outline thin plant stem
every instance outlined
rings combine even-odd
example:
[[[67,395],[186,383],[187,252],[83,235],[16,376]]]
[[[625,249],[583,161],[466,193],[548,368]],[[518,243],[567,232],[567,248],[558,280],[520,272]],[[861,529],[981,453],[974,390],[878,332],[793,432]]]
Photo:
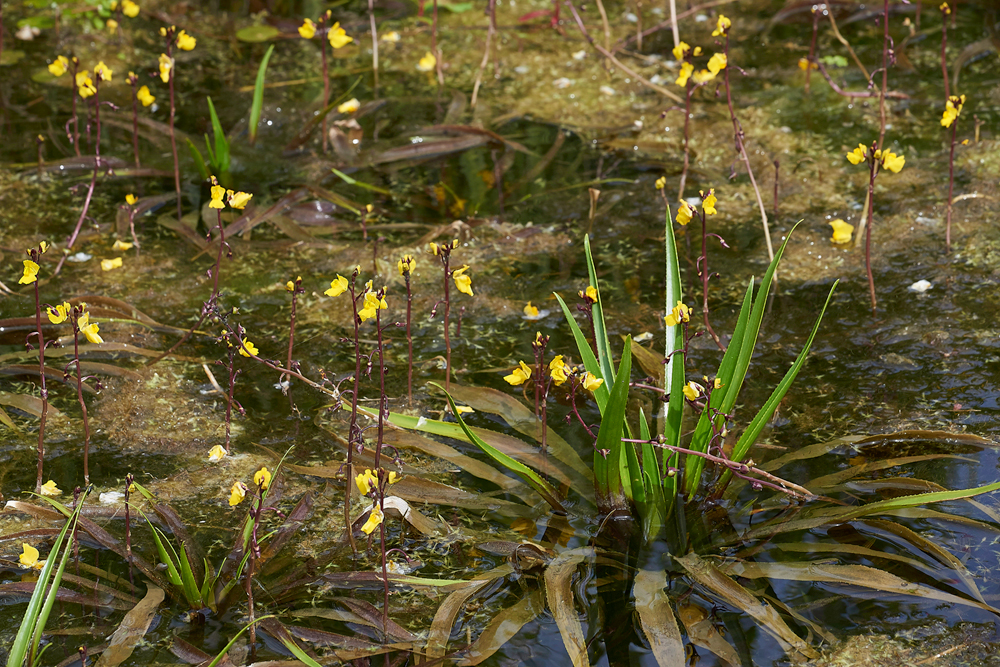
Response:
[[[949,161],[949,179],[946,214],[946,254],[950,254],[951,248],[951,234],[953,203],[954,167],[954,161],[956,142],[956,137],[958,118],[956,117],[952,122]]]
[[[378,40],[376,23],[374,13],[374,0],[368,0],[369,15],[372,40],[373,89],[373,96],[378,99],[379,77],[379,61]]]
[[[77,396],[81,409],[83,419],[85,439],[84,443],[83,460],[83,469],[86,487],[90,485],[89,472],[89,455],[90,435],[88,412],[86,404],[83,395],[83,382],[82,378],[79,354],[79,336],[80,332],[79,321],[79,317],[82,312],[82,307],[78,310],[74,307],[73,322],[74,352],[74,362],[76,373]]]
[[[727,102],[733,126],[736,148],[747,170],[748,176],[754,191],[760,212],[769,261],[773,263],[774,255],[767,215],[760,191],[755,179],[745,145],[745,136],[741,126],[735,114],[732,98],[729,73],[731,68],[727,65],[724,69],[725,74],[724,78]],[[725,53],[728,64],[729,56],[729,32],[728,28],[725,32]],[[773,280],[777,281],[777,272],[775,272]]]
[[[473,92],[471,99],[470,106],[475,109],[478,97],[478,92],[482,82],[482,77],[490,57],[493,37],[496,30],[496,0],[489,0],[488,4],[489,20],[485,46],[483,56],[475,80]]]
[[[947,66],[946,54],[947,40],[947,14],[950,10],[945,10],[948,6],[946,3],[942,5],[942,35],[940,56],[944,87],[945,98],[948,99],[950,97],[949,76]]]
[[[93,81],[95,89],[94,98],[96,132],[95,145],[95,162],[91,180],[81,213],[73,232],[67,242],[67,250],[72,249],[81,230],[83,222],[86,218],[96,185],[96,180],[101,161],[100,154],[101,127],[100,120],[100,87],[101,77],[95,73]],[[56,268],[55,273],[58,273],[68,255],[64,254]]]
[[[137,88],[138,78],[134,75],[127,77],[131,86],[132,92],[133,120],[133,145],[135,165],[137,169],[140,168],[139,146],[138,125],[138,107]]]
[[[385,371],[383,334],[380,319],[381,308],[376,308],[375,313],[375,323],[377,338],[377,344],[379,371],[379,407],[377,419],[377,435],[375,451],[375,467],[379,481],[378,488],[379,510],[383,519],[380,525],[380,541],[383,587],[383,606],[382,610],[383,632],[384,639],[388,640],[388,629],[389,584],[387,569],[384,504],[386,483],[383,478],[380,462],[383,444],[385,419],[388,413],[388,401],[385,389]],[[384,288],[376,294],[380,302],[384,297]]]
[[[79,125],[77,104],[76,75],[79,69],[79,60],[75,56],[70,59],[72,66],[70,85],[71,89],[72,105],[72,114],[73,132],[70,138],[74,148],[76,156],[79,157],[81,154],[79,146]]]
[[[684,113],[684,128],[683,132],[684,150],[684,155],[682,171],[679,184],[678,201],[683,201],[686,182],[690,161],[690,150],[689,145],[690,141],[689,132],[689,124],[691,113],[691,99],[693,92],[693,87],[689,79],[687,84]]]
[[[862,63],[851,45],[841,34],[837,25],[833,10],[826,11],[831,24],[831,28],[835,36],[841,44],[845,46],[855,63],[862,72],[866,80],[871,78],[870,74]]]
[[[676,48],[680,41],[677,19],[676,0],[669,0],[670,22],[671,29],[672,31],[673,43]]]
[[[319,18],[319,20],[324,29],[321,29],[321,42],[322,68],[324,85],[323,102],[324,111],[329,105],[330,87],[330,82],[328,73],[327,50],[327,32],[329,28],[325,25],[328,23],[326,13]],[[325,154],[328,149],[328,115],[324,114],[322,121],[322,150]]]
[[[716,343],[719,348],[724,352],[725,348],[722,344],[720,339],[710,324],[709,318],[708,287],[710,277],[708,269],[708,238],[706,214],[703,210],[699,211],[702,225],[702,253],[698,260],[700,276],[702,281],[703,303],[703,319],[706,330]]]
[[[408,351],[408,374],[407,385],[408,395],[408,404],[412,407],[413,399],[413,343],[411,327],[412,315],[412,291],[410,271],[407,268],[404,272],[404,278],[407,295],[406,322],[406,332]]]
[[[44,451],[44,435],[48,410],[48,394],[46,382],[44,354],[45,344],[42,328],[41,313],[41,306],[37,279],[33,282],[36,308],[35,314],[37,339],[39,351],[40,395],[42,402],[37,449],[38,458],[37,463],[37,477],[35,493],[40,493],[43,479]],[[40,259],[40,257],[33,257],[33,259]]]
[[[773,213],[776,218],[779,213],[779,181],[780,161],[776,158],[774,161],[775,172],[774,183]]]
[[[880,131],[879,135],[878,144],[880,147],[884,145],[884,141],[886,124],[886,108],[885,103],[887,87],[887,75],[889,63],[888,47],[889,39],[888,17],[889,5],[889,0],[884,0],[883,25],[882,73],[882,79],[879,102]]]
[[[595,0],[601,17],[604,35],[604,46],[605,50],[610,52],[610,28],[608,18],[602,0]]]
[[[226,406],[225,425],[225,449],[228,455],[230,451],[232,407],[233,403],[236,376],[235,361],[237,346],[232,344],[229,340],[230,334],[226,333],[225,338],[227,343],[228,361],[228,389]],[[238,338],[240,346],[242,346],[242,340]]]
[[[176,198],[177,219],[180,221],[182,217],[182,207],[179,163],[176,139],[175,134],[175,117],[176,113],[175,90],[175,76],[176,68],[173,64],[170,69],[169,83],[170,112],[169,110],[169,133],[171,144],[174,166],[174,174]],[[172,53],[174,36],[172,28],[167,33],[167,57],[172,59]]]
[[[812,64],[815,60],[819,18],[819,10],[814,6],[812,10],[813,15],[812,34],[810,49],[806,68],[805,89],[806,96],[810,94],[810,86],[811,72],[813,68]]]
[[[874,183],[878,172],[877,167],[878,161],[871,157],[870,160],[870,175],[868,191],[868,204],[866,216],[868,223],[865,228],[865,249],[866,271],[869,287],[872,312],[873,317],[876,313],[877,302],[874,281],[871,264],[871,229],[873,225],[872,214],[873,216],[873,201]],[[870,153],[873,157],[877,144],[871,147]]]
[[[292,360],[294,343],[294,339],[296,319],[296,312],[299,281],[297,280],[293,283],[291,307],[290,322],[289,336],[286,368],[292,369]]]
[[[450,392],[451,362],[450,327],[450,290],[449,279],[451,278],[450,263],[450,249],[442,253],[444,269],[444,312],[443,316],[444,330],[444,337],[446,356],[446,367],[445,390]]]
[[[126,475],[126,480],[124,496],[125,518],[126,523],[125,530],[125,540],[126,560],[128,564],[130,587],[133,594],[135,589],[132,562],[131,534],[130,505],[130,497],[132,486],[134,479],[133,475],[130,473]]]
[[[351,297],[354,328],[354,349],[356,364],[353,380],[351,415],[348,435],[347,468],[347,475],[345,487],[344,513],[345,529],[353,553],[357,553],[357,546],[354,538],[350,516],[350,500],[352,493],[351,483],[353,479],[353,458],[354,448],[363,442],[358,425],[358,398],[361,368],[360,336],[359,332],[360,322],[357,305],[356,284],[358,272],[355,268],[349,284],[349,292]]]

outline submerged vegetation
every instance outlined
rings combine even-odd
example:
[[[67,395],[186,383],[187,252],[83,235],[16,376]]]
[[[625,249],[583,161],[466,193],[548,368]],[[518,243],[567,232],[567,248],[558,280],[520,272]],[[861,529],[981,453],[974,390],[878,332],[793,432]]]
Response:
[[[968,635],[997,622],[1000,584],[990,566],[999,529],[994,326],[996,231],[980,223],[996,208],[993,79],[995,9],[985,4],[850,3],[550,3],[366,2],[212,8],[102,0],[95,4],[0,4],[0,218],[8,278],[2,278],[0,524],[0,639],[9,665],[230,664],[504,664],[764,664],[862,660],[829,657],[844,636],[940,623]]]

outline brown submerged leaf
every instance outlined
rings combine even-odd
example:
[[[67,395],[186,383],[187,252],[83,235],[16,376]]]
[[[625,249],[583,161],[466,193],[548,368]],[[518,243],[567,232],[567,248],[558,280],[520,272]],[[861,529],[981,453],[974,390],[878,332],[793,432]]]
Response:
[[[651,646],[653,655],[660,667],[673,667],[685,664],[686,658],[683,642],[669,599],[665,591],[667,584],[665,569],[656,571],[641,569],[636,573],[633,591],[635,604],[643,631]]]
[[[813,660],[820,654],[794,633],[772,606],[764,604],[746,589],[733,580],[729,575],[714,564],[692,552],[685,556],[676,559],[695,581],[727,604],[748,614],[764,629],[777,639],[787,653],[794,658],[797,654]]]
[[[544,574],[545,588],[548,604],[558,627],[564,644],[574,667],[590,667],[586,638],[574,602],[572,579],[579,564],[588,559],[593,559],[596,555],[594,547],[584,547],[566,551],[558,555],[547,567]]]
[[[447,651],[447,645],[458,614],[467,601],[492,583],[487,580],[468,582],[460,588],[453,590],[439,607],[429,628],[425,650],[427,656],[433,659],[443,657]]]
[[[149,584],[146,594],[142,600],[128,612],[117,629],[112,636],[108,646],[97,661],[95,667],[116,667],[129,658],[137,645],[144,637],[160,605],[164,599],[164,590]]]
[[[723,636],[711,621],[707,612],[699,606],[689,603],[685,603],[678,606],[678,613],[689,639],[694,645],[704,648],[732,667],[740,667],[741,663],[737,651]],[[686,664],[683,660],[672,664],[679,665]]]
[[[456,664],[462,667],[469,667],[481,664],[499,650],[527,624],[544,611],[544,596],[541,590],[533,590],[512,606],[505,609],[494,617],[476,640],[464,653],[465,657],[458,660]]]

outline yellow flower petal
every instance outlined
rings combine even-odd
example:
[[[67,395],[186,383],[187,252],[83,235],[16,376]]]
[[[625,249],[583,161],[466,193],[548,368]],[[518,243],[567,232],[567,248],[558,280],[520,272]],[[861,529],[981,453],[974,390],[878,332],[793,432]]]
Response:
[[[316,30],[316,24],[311,20],[305,17],[303,25],[298,28],[298,31],[301,37],[305,39],[311,39],[315,36]]]
[[[357,111],[360,107],[360,103],[355,97],[337,106],[337,111],[342,114],[351,114]]]
[[[714,189],[710,189],[708,195],[704,197],[702,207],[705,213],[709,215],[714,215],[718,213],[715,207],[717,199],[714,193]]]
[[[504,380],[513,386],[518,386],[530,379],[533,370],[522,361],[519,361],[519,366],[512,371],[512,373],[504,377]]]
[[[366,535],[370,535],[383,521],[383,515],[377,503],[374,503],[371,508],[369,517],[365,524],[362,526],[362,530]]]
[[[66,320],[71,310],[71,306],[67,301],[62,304],[59,304],[47,310],[47,314],[48,318],[52,324],[60,324]]]
[[[353,41],[353,38],[347,35],[345,30],[340,26],[339,22],[333,24],[330,29],[328,35],[329,42],[334,49],[339,49],[345,46],[349,43]]]
[[[425,72],[429,72],[435,69],[437,62],[435,55],[428,50],[423,57],[419,61],[416,67],[419,71]]]
[[[136,3],[131,0],[124,0],[122,3],[122,11],[124,15],[130,18],[134,18],[138,15],[140,10],[140,6]]]
[[[67,71],[69,63],[68,59],[66,57],[59,55],[52,63],[48,65],[48,70],[53,76],[58,77],[62,76]]]
[[[336,297],[345,292],[349,288],[348,280],[342,276],[338,274],[336,278],[332,282],[331,280],[330,288],[323,293],[328,296]]]
[[[229,500],[229,504],[231,507],[240,504],[246,496],[247,491],[247,487],[243,482],[236,481],[231,488],[231,494]]]
[[[692,48],[685,42],[681,41],[672,49],[672,53],[675,59],[679,61],[684,59],[685,55]]]
[[[123,261],[121,257],[118,257],[113,259],[105,259],[101,260],[101,267],[103,271],[110,271],[122,267]]]
[[[536,307],[529,301],[523,309],[524,316],[530,319],[537,319],[539,315],[539,309]]]
[[[412,275],[415,265],[415,259],[410,255],[406,255],[398,261],[398,269],[401,276],[408,274]]]
[[[675,81],[675,84],[681,87],[686,87],[689,79],[694,70],[694,65],[686,61],[681,64],[679,76]]]
[[[243,338],[242,345],[239,350],[240,355],[248,358],[252,355],[257,356],[259,352],[258,348],[251,342],[247,338]]]
[[[272,477],[271,472],[265,467],[263,467],[256,472],[253,478],[254,484],[259,486],[265,490],[269,487]]]
[[[19,280],[19,284],[30,284],[36,282],[39,269],[39,265],[35,262],[29,259],[23,260],[23,275]]]
[[[685,202],[681,202],[677,213],[674,220],[679,224],[683,226],[687,225],[692,220],[694,213],[694,209]]]
[[[710,59],[707,64],[707,68],[713,75],[717,75],[722,70],[726,68],[727,64],[727,56],[723,53],[715,53]]]
[[[196,46],[196,39],[188,34],[182,29],[177,35],[176,42],[179,49],[186,51],[192,51]]]
[[[216,462],[220,461],[227,456],[227,452],[221,445],[216,445],[210,449],[208,458],[210,462]]]
[[[459,291],[470,296],[475,296],[471,287],[471,278],[463,273],[469,268],[467,264],[460,268],[453,271],[452,274],[455,285]]]
[[[148,107],[154,103],[156,98],[150,92],[149,87],[144,85],[137,90],[136,97],[139,102],[145,107]]]
[[[39,551],[32,546],[26,543],[22,543],[22,548],[23,550],[19,557],[20,564],[24,567],[30,569],[34,568],[39,561]]]
[[[845,244],[850,242],[855,227],[841,219],[835,219],[829,223],[833,230],[833,234],[831,238],[831,242],[838,244]]]
[[[230,192],[228,199],[229,204],[232,208],[242,210],[249,202],[253,196],[252,194],[244,192],[236,192],[234,193]]]
[[[582,379],[582,386],[587,390],[593,392],[601,386],[604,382],[603,378],[598,378],[588,371],[585,374]]]
[[[56,497],[62,494],[62,491],[58,488],[53,480],[49,480],[49,481],[41,485],[40,490],[41,495],[51,497]]]
[[[728,18],[721,14],[720,14],[717,20],[717,26],[711,35],[714,37],[726,34],[731,26],[731,22]]]

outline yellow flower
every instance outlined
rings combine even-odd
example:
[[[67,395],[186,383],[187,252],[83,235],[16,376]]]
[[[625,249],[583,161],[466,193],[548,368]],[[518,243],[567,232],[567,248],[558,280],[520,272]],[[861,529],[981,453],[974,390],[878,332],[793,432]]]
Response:
[[[39,560],[39,551],[32,546],[26,543],[22,543],[23,552],[19,557],[20,564],[27,569],[40,569],[44,566],[45,560]]]
[[[581,382],[583,387],[587,390],[593,392],[601,386],[604,382],[603,378],[598,378],[588,371],[584,375]]]
[[[709,60],[707,64],[707,68],[713,75],[717,75],[722,70],[726,68],[727,64],[727,57],[725,53],[715,53]]]
[[[360,107],[360,102],[356,98],[351,99],[337,106],[337,111],[342,114],[351,114],[357,111]]]
[[[550,374],[557,387],[560,386],[566,382],[568,378],[568,374],[572,372],[572,368],[563,361],[563,355],[556,355],[549,364]]]
[[[265,467],[263,467],[256,472],[253,478],[254,484],[265,490],[268,488],[272,478],[271,472]]]
[[[959,96],[950,96],[946,102],[946,107],[940,124],[944,127],[950,127],[958,117],[966,100],[966,95]]]
[[[677,223],[683,226],[687,225],[692,220],[694,213],[694,209],[685,202],[681,202],[677,213],[675,219]]]
[[[249,202],[253,196],[252,194],[240,191],[241,192],[236,192],[228,191],[228,203],[232,208],[242,210]]]
[[[48,65],[48,70],[53,76],[58,77],[62,76],[68,70],[69,60],[60,54],[52,63]]]
[[[148,107],[155,102],[156,97],[152,95],[148,87],[144,85],[138,89],[136,95],[137,99],[144,107]]]
[[[831,242],[838,244],[845,244],[850,242],[855,227],[841,219],[835,219],[829,223],[833,230],[833,234],[831,238]]]
[[[401,276],[407,274],[412,274],[415,266],[415,259],[410,255],[406,255],[398,261],[398,269]]]
[[[95,66],[94,71],[94,75],[103,81],[111,81],[113,73],[111,69],[104,64],[103,61],[99,61],[99,63]]]
[[[416,67],[419,71],[425,72],[429,72],[435,69],[437,62],[435,55],[428,50],[423,57],[419,61]]]
[[[108,19],[106,23],[107,30],[112,33],[116,31],[119,25],[117,21],[113,19]]]
[[[211,188],[211,200],[209,207],[213,209],[223,209],[225,205],[223,198],[226,192],[225,188],[219,185],[213,185]]]
[[[731,26],[731,22],[728,18],[721,14],[720,14],[717,20],[717,26],[715,31],[713,31],[712,36],[714,37],[726,34]]]
[[[136,204],[138,200],[138,199],[134,194],[130,193],[125,196],[127,204],[131,206]]]
[[[316,30],[316,24],[308,18],[305,18],[303,24],[297,29],[301,37],[307,39],[311,39],[315,36]]]
[[[690,322],[690,308],[681,301],[679,300],[676,305],[668,315],[664,316],[666,326],[675,326],[682,322]]]
[[[71,310],[71,306],[67,301],[62,304],[58,304],[47,309],[47,314],[48,318],[52,324],[60,324],[66,320]]]
[[[336,297],[345,292],[348,288],[348,280],[342,276],[338,274],[336,279],[331,281],[330,288],[324,292],[327,296]]]
[[[294,282],[290,280],[286,282],[286,291],[290,292],[294,292],[296,284],[297,283],[301,282],[301,276],[298,276]]]
[[[113,259],[105,259],[101,260],[101,265],[102,271],[110,271],[122,267],[123,261],[121,257],[118,257]]]
[[[672,49],[672,53],[675,59],[679,61],[684,59],[687,53],[691,47],[685,42],[681,41]]]
[[[400,478],[395,471],[389,471],[389,475],[388,480],[389,484],[395,484]],[[471,411],[471,408],[468,410]]]
[[[945,2],[940,5],[939,9],[946,15],[947,15],[951,14],[951,10],[948,4],[948,3]]]
[[[139,5],[132,0],[124,0],[122,3],[122,11],[124,15],[130,18],[135,18],[139,13],[140,9]]]
[[[347,35],[345,30],[340,25],[338,21],[331,26],[328,35],[329,41],[333,49],[339,49],[345,46],[349,43],[353,41],[353,38]]]
[[[50,479],[49,481],[41,485],[40,490],[41,495],[51,497],[56,497],[62,494],[62,491],[57,487],[55,482]]]
[[[87,72],[83,72],[83,77],[77,74],[78,90],[80,97],[85,99],[97,93],[96,88],[93,81]]]
[[[704,388],[700,384],[690,381],[682,388],[682,392],[687,399],[693,401],[700,397],[704,392]]]
[[[176,42],[179,49],[186,51],[192,51],[196,46],[196,39],[188,34],[182,29],[177,35]]]
[[[252,355],[256,356],[260,353],[258,349],[248,338],[243,338],[242,345],[239,350],[240,355],[248,358]]]
[[[905,156],[895,154],[889,150],[885,150],[881,156],[883,166],[894,173],[898,173],[903,167],[905,163]]]
[[[462,267],[453,271],[452,274],[453,279],[456,286],[459,291],[470,296],[475,296],[471,287],[471,278],[463,273],[469,268],[468,265],[463,265]]]
[[[113,250],[118,251],[126,251],[132,248],[134,244],[127,242],[125,242],[119,239],[120,240],[116,240],[112,247]]]
[[[716,77],[716,73],[714,73],[706,69],[702,69],[695,73],[692,77],[693,82],[698,85],[704,84],[710,81]]]
[[[169,83],[171,77],[171,73],[174,65],[174,59],[164,54],[160,54],[158,63],[160,76],[162,83]]]
[[[397,31],[391,31],[382,35],[381,40],[382,41],[393,43],[398,43],[401,39],[401,34]]]
[[[675,81],[676,85],[683,87],[687,86],[688,81],[694,69],[694,65],[686,61],[681,64],[680,74]]]
[[[852,165],[857,165],[866,160],[868,148],[863,144],[859,144],[859,146],[846,156],[849,161]]]
[[[662,176],[655,181],[655,189],[659,190],[663,190],[665,188],[666,180],[665,176]]]
[[[818,65],[814,62],[810,62],[807,58],[800,58],[798,62],[798,66],[801,70],[818,69]]]
[[[372,505],[369,517],[365,524],[362,526],[362,530],[366,535],[370,535],[383,521],[383,515],[377,503]]]
[[[48,244],[47,242],[43,240],[44,241],[40,241],[39,246],[41,252],[44,253],[46,252],[48,248]]]
[[[368,291],[365,295],[362,309],[358,313],[358,317],[362,322],[375,317],[378,310],[387,308],[387,304],[385,298],[379,299],[376,292]]]
[[[365,496],[369,494],[373,489],[377,488],[377,477],[370,468],[359,474],[355,478],[356,485],[362,495]]]
[[[709,190],[708,196],[705,196],[703,192],[699,192],[704,198],[702,207],[705,213],[709,215],[714,215],[718,213],[715,207],[717,199],[714,193],[714,188]]]
[[[29,259],[23,260],[23,275],[19,280],[19,284],[30,284],[36,282],[39,269],[39,265],[35,262]]]
[[[460,415],[474,412],[473,408],[466,406],[456,406],[456,412]],[[395,473],[390,473],[393,474]]]
[[[220,461],[227,456],[227,452],[221,445],[216,445],[210,449],[208,458],[210,462],[216,462]]]
[[[539,311],[537,307],[533,306],[531,302],[529,301],[523,310],[525,316],[530,319],[537,319],[539,315]]]
[[[596,288],[590,285],[586,289],[578,292],[580,298],[587,300],[593,303],[597,303],[598,296]]]
[[[236,481],[231,488],[231,494],[229,500],[229,505],[232,507],[241,503],[245,497],[247,492],[247,487],[243,482]]]
[[[89,313],[85,312],[78,317],[77,324],[80,331],[86,337],[88,341],[94,344],[100,344],[104,342],[103,338],[99,335],[99,327],[98,323],[89,321]]]
[[[512,371],[512,373],[504,377],[504,380],[513,386],[518,386],[530,379],[533,370],[522,361],[519,361],[519,366]]]

